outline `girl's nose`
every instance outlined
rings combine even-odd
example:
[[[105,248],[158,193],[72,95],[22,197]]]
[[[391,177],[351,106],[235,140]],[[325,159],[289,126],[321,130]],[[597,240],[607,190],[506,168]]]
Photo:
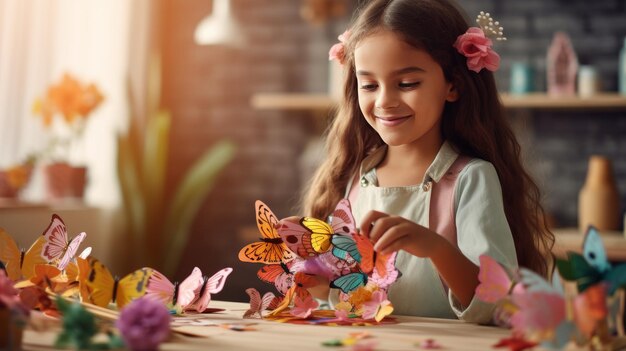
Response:
[[[399,102],[397,94],[389,89],[381,88],[376,98],[375,105],[376,109],[387,109],[397,107],[399,106]]]

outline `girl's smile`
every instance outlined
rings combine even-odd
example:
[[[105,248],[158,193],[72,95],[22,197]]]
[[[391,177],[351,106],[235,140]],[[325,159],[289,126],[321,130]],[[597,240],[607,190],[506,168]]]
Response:
[[[354,53],[356,77],[357,78],[359,106],[364,117],[390,147],[405,145],[414,145],[429,139],[429,144],[440,145],[440,123],[445,101],[454,101],[458,97],[452,83],[446,81],[441,66],[425,51],[411,46],[394,32],[383,29],[375,32],[358,43]]]

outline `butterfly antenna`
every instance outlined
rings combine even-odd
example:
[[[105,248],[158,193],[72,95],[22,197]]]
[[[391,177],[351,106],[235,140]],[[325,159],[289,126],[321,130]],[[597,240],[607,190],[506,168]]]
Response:
[[[174,285],[174,291],[172,299],[172,303],[175,307],[176,306],[179,290],[179,282],[175,282]]]
[[[113,289],[112,302],[115,303],[116,301],[116,297],[117,291],[119,284],[119,277],[117,276],[115,276],[114,280]]]

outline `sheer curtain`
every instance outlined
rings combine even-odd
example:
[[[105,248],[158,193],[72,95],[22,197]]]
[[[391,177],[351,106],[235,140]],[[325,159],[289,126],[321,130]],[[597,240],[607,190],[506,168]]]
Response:
[[[131,34],[140,21],[131,25],[139,7],[145,10],[149,6],[149,0],[137,2],[126,0],[1,0],[0,5],[0,168],[23,161],[29,153],[41,150],[46,145],[47,135],[39,119],[32,114],[32,106],[34,99],[44,93],[48,85],[59,80],[66,71],[84,82],[94,82],[106,98],[89,119],[85,131],[80,158],[88,167],[89,173],[86,200],[89,204],[105,207],[116,207],[120,202],[116,172],[116,133],[128,123],[127,85],[130,59],[133,49],[132,39],[138,34]],[[38,171],[23,196],[29,200],[43,200],[45,196],[40,171]]]

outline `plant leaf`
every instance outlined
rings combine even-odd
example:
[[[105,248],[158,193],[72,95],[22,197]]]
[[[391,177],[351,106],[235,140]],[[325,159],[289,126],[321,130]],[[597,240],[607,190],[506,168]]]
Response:
[[[228,141],[221,141],[205,152],[201,158],[193,165],[177,188],[169,211],[165,219],[164,232],[168,236],[163,257],[165,257],[164,274],[169,277],[174,274],[179,262],[180,257],[187,244],[189,235],[189,228],[207,194],[211,189],[218,174],[234,156],[235,150],[235,145]]]

